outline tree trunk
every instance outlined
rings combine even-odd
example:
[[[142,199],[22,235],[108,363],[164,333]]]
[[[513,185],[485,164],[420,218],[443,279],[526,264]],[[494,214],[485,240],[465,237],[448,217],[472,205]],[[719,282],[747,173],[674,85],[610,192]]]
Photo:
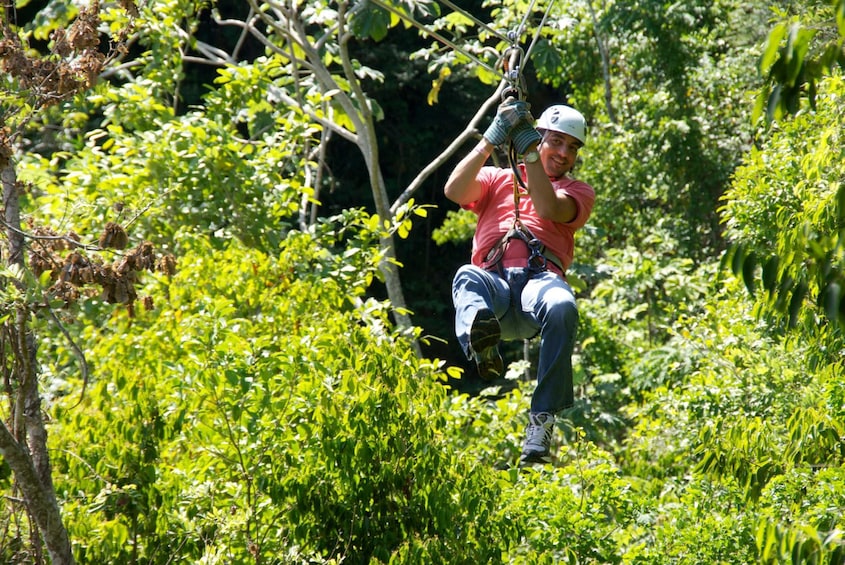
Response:
[[[610,122],[616,124],[616,119],[615,113],[612,103],[612,93],[610,71],[610,59],[607,47],[600,33],[597,16],[591,0],[588,4],[593,24],[594,34],[601,58],[602,62],[602,70],[604,82],[604,95],[606,108]]]
[[[63,524],[52,481],[51,468],[47,447],[47,434],[41,410],[41,401],[38,387],[35,340],[29,329],[30,312],[28,302],[17,306],[14,318],[7,319],[2,338],[8,340],[14,358],[7,379],[16,382],[18,386],[10,388],[12,410],[10,423],[0,422],[0,453],[13,472],[29,512],[36,523],[53,565],[65,565],[74,563],[69,537]],[[24,267],[24,239],[20,221],[19,190],[13,163],[7,159],[1,166],[0,177],[2,181],[4,209],[8,246],[7,264]]]
[[[371,117],[367,113],[365,122],[366,128],[359,134],[360,148],[367,164],[371,187],[378,216],[381,221],[392,221],[394,215],[392,211],[383,176],[379,164],[379,155],[374,126]],[[380,268],[384,276],[388,297],[391,303],[393,316],[398,327],[406,331],[412,331],[413,323],[406,305],[395,249],[395,243],[391,234],[382,237],[380,242],[384,252],[384,257],[381,263]],[[422,358],[422,352],[417,339],[410,335],[414,350],[418,357]]]

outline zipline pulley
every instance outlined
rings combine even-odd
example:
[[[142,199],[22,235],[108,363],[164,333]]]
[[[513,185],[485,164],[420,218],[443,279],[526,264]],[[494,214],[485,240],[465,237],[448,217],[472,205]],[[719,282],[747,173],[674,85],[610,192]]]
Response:
[[[509,86],[503,90],[501,97],[503,101],[510,97],[513,97],[520,100],[524,99],[525,93],[525,82],[522,74],[524,54],[524,51],[515,40],[505,51],[502,57],[503,75]],[[509,32],[508,37],[516,37],[514,32]]]

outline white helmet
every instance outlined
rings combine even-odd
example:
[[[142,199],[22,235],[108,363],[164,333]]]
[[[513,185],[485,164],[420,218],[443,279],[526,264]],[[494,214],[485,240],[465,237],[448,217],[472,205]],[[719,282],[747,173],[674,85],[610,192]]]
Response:
[[[584,116],[572,107],[564,105],[555,105],[547,108],[541,115],[537,123],[536,128],[540,130],[550,130],[571,135],[577,139],[584,145],[586,142],[586,124]]]

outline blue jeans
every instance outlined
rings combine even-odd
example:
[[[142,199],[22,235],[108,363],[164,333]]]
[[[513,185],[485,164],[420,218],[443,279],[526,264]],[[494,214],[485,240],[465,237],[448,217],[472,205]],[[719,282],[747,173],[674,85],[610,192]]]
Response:
[[[478,311],[485,308],[493,311],[500,323],[503,340],[528,339],[540,334],[540,347],[537,374],[537,385],[531,401],[531,412],[543,412],[556,413],[571,406],[574,401],[572,366],[571,360],[578,321],[578,313],[574,295],[566,280],[550,271],[532,273],[523,268],[507,268],[503,270],[504,278],[495,272],[486,271],[473,265],[464,265],[457,272],[453,280],[452,293],[455,310],[455,330],[457,338],[468,359],[472,359],[469,341],[471,325]]]

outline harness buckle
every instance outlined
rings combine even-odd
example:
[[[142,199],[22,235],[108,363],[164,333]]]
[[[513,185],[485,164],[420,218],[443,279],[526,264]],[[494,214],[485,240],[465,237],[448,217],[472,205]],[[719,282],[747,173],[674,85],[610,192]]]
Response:
[[[531,253],[528,259],[528,268],[533,271],[543,271],[547,270],[547,259],[543,252],[545,246],[538,239],[534,238],[526,242]]]

